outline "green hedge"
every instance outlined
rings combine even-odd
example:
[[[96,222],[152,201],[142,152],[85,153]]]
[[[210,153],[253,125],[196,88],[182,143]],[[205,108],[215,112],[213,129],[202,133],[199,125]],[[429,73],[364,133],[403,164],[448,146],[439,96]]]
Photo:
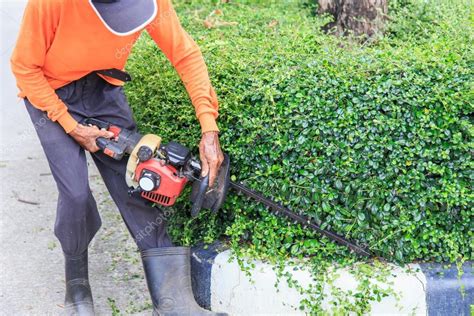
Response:
[[[386,35],[375,42],[360,43],[353,39],[341,39],[323,34],[319,29],[328,19],[313,15],[312,1],[195,1],[175,0],[175,6],[184,26],[201,47],[220,101],[220,123],[222,148],[231,156],[233,176],[295,210],[300,210],[326,227],[369,246],[372,251],[385,258],[403,262],[418,260],[452,261],[473,258],[473,126],[472,122],[473,30],[469,20],[468,1],[391,1],[391,19]],[[223,211],[217,217],[206,214],[196,220],[190,220],[186,212],[178,212],[173,219],[172,234],[179,242],[188,243],[228,236],[235,246],[245,243],[255,253],[267,256],[328,256],[334,259],[347,254],[346,250],[313,233],[271,215],[262,207],[234,195],[228,199]],[[199,138],[199,127],[192,107],[178,76],[147,35],[135,47],[128,67],[135,80],[126,89],[142,131],[158,133],[166,140],[176,140],[195,148]],[[211,18],[239,24],[207,29],[202,21],[215,9],[221,10]]]

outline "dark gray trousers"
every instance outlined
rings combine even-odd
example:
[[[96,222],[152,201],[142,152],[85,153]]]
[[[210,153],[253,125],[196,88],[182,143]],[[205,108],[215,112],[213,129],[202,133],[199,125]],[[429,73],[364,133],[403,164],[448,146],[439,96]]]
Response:
[[[95,200],[90,190],[85,152],[62,128],[58,123],[50,121],[45,113],[33,107],[29,101],[25,99],[25,104],[37,132],[59,192],[56,219],[54,231],[61,244],[64,253],[68,255],[76,255],[84,252],[101,225],[101,221]],[[127,193],[128,188],[125,181],[126,157],[119,162],[98,151],[92,155],[94,161],[112,198],[117,206],[126,225],[140,250],[160,247],[173,246],[166,231],[166,213],[155,207],[151,206],[139,197],[129,197]],[[79,121],[86,117],[94,117],[128,129],[135,129],[136,125],[122,88],[110,84],[95,74],[90,74],[55,91],[67,105],[69,111],[74,118]]]

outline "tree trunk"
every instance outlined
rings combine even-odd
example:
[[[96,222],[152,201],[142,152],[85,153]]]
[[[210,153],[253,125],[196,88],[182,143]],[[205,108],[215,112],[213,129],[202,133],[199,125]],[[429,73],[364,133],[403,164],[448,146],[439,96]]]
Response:
[[[334,21],[323,27],[327,31],[334,31],[338,34],[345,35],[352,33],[357,36],[366,35],[369,37],[382,33],[384,24],[388,10],[387,0],[317,0],[319,5],[318,14],[328,13],[334,17]]]

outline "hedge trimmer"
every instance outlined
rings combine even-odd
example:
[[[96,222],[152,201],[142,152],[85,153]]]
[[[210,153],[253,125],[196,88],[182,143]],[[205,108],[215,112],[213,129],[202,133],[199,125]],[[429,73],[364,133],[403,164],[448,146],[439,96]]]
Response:
[[[360,246],[333,232],[322,228],[305,215],[298,214],[240,183],[230,181],[230,161],[228,155],[224,155],[224,159],[217,176],[214,186],[209,188],[209,176],[201,177],[201,165],[199,160],[191,155],[190,149],[176,142],[172,141],[164,145],[160,143],[162,138],[152,134],[142,135],[136,132],[122,128],[94,118],[86,118],[81,123],[85,125],[92,125],[111,131],[114,135],[114,139],[98,138],[97,145],[105,154],[117,160],[121,160],[125,155],[129,155],[125,177],[129,188],[129,195],[137,195],[156,204],[164,206],[172,206],[181,193],[188,182],[192,183],[191,201],[193,202],[191,213],[194,217],[198,215],[199,211],[203,208],[216,212],[224,203],[229,187],[267,206],[274,214],[282,216],[322,234],[334,241],[349,248],[356,253],[365,256],[371,256],[370,252]]]

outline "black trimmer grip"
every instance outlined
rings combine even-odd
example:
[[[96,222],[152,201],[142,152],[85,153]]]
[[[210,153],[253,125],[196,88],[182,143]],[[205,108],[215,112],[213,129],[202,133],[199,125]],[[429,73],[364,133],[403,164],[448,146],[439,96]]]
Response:
[[[200,181],[200,183],[197,195],[192,207],[191,211],[191,215],[192,217],[196,217],[201,209],[205,198],[205,196],[209,186],[209,175],[204,176],[206,177],[202,177],[199,181]]]
[[[116,160],[121,160],[125,153],[124,150],[116,141],[108,139],[103,137],[100,137],[96,139],[96,143],[97,145],[104,154],[107,155]]]
[[[96,143],[99,148],[103,151],[107,148],[107,146],[110,141],[107,139],[103,137],[100,137],[96,139]]]

